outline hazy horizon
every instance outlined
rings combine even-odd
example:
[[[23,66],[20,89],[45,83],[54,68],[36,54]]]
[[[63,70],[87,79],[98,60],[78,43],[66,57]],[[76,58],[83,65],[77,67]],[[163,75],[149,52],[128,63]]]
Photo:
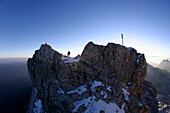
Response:
[[[0,64],[6,63],[10,62],[9,63],[15,62],[13,63],[20,61],[27,61],[27,59],[33,57],[31,56],[29,57],[10,57],[4,58],[0,58]],[[159,65],[163,60],[167,60],[168,59],[169,60],[170,62],[170,58],[169,58],[166,59],[165,57],[165,59],[163,58],[159,61],[161,62],[156,63],[151,61],[148,61],[146,62],[155,67],[159,67]],[[146,60],[147,60],[147,59],[146,58]]]
[[[170,60],[170,58],[169,57],[165,57],[151,56],[146,56],[146,53],[145,56],[147,63],[148,63],[153,66],[156,67],[164,60],[168,60],[166,59]],[[38,50],[40,47],[39,48],[35,49],[33,53],[29,56],[25,57],[16,57],[18,56],[12,57],[0,57],[0,63],[4,63],[5,61],[5,63],[9,61],[10,62],[16,62],[21,60],[21,61],[29,59],[27,58],[32,58],[33,54],[34,54],[35,50]],[[72,53],[71,52],[71,57],[74,57],[78,55],[79,54],[80,56],[83,51],[83,48],[81,52],[76,54]],[[67,51],[64,52],[66,53],[61,53],[60,51],[61,54],[66,55],[67,53]],[[154,58],[152,60],[148,60],[151,58]],[[54,49],[59,52],[59,51],[54,48],[52,49]]]

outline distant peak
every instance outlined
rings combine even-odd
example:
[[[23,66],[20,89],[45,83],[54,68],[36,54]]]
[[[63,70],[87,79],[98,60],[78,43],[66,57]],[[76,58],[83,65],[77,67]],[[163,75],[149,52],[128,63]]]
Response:
[[[164,67],[165,66],[166,68],[168,64],[169,66],[170,63],[168,59],[164,60],[159,64],[159,66],[163,66]]]
[[[163,62],[169,62],[169,60],[167,59],[165,60],[161,61]]]

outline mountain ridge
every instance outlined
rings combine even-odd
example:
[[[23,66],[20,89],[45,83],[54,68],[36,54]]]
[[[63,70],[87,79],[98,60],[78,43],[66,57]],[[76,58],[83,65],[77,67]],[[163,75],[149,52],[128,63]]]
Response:
[[[167,60],[163,60],[159,65],[159,68],[167,70],[169,73],[170,71],[170,63],[169,59],[165,59]]]
[[[109,43],[105,46],[98,45],[93,43],[94,42],[89,42],[85,47],[79,59],[77,60],[70,58],[65,58],[63,59],[63,55],[56,51],[50,46],[46,44],[41,46],[39,50],[36,50],[32,58],[28,59],[28,69],[29,75],[37,91],[37,98],[34,100],[32,105],[36,105],[29,112],[34,112],[38,111],[43,112],[87,112],[89,111],[94,112],[96,111],[101,112],[110,112],[108,111],[117,112],[137,112],[141,113],[145,112],[147,113],[151,112],[155,113],[158,112],[157,109],[156,91],[152,85],[148,82],[144,81],[146,76],[147,66],[144,54],[137,53],[135,49],[131,48],[127,48],[118,44]],[[104,109],[101,104],[105,105]],[[67,59],[67,61],[63,60]]]

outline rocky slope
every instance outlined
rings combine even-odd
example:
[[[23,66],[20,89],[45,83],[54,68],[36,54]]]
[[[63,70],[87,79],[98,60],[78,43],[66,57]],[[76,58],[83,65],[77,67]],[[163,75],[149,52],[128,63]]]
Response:
[[[152,66],[148,64],[147,73],[146,81],[147,79],[150,83],[151,82],[158,92],[157,98],[158,100],[158,104],[159,108],[158,109],[160,113],[169,113],[170,111],[170,85],[169,87],[170,79],[170,73],[169,73],[165,70],[163,70],[159,68],[155,68]]]
[[[29,113],[35,112],[36,113],[44,112],[53,113],[67,113],[74,112],[97,113],[150,113],[157,113],[157,109],[156,90],[150,83],[145,81],[147,69],[147,66],[145,58],[143,54],[139,54],[135,49],[131,48],[127,48],[118,44],[110,43],[106,46],[97,45],[92,42],[89,42],[84,49],[81,56],[76,58],[68,58],[59,53],[52,48],[48,44],[42,45],[40,49],[36,51],[32,58],[28,59],[28,71],[31,79],[36,89],[35,93],[32,95],[37,95],[32,98],[30,105]]]
[[[157,89],[158,93],[164,95],[164,96],[168,96],[170,93],[170,89],[169,91],[170,87],[169,85],[170,79],[170,73],[165,70],[163,70],[159,68],[155,68],[152,66],[148,64],[147,75],[146,80],[151,82],[156,89]]]

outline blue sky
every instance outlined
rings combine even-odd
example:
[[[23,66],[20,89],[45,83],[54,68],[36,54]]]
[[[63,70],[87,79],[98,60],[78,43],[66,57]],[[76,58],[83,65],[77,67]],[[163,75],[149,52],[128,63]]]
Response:
[[[163,59],[170,58],[170,39],[169,35],[170,31],[170,1],[166,0],[97,0],[0,0],[0,58],[9,57],[31,57],[35,50],[39,48],[41,44],[46,42],[58,51],[64,54],[66,54],[70,49],[72,57],[81,53],[85,45],[90,41],[94,41],[96,43],[106,45],[108,42],[121,43],[120,33],[124,33],[124,38],[125,46],[129,47],[133,47],[138,50],[138,52],[144,53],[148,61],[159,63]]]

